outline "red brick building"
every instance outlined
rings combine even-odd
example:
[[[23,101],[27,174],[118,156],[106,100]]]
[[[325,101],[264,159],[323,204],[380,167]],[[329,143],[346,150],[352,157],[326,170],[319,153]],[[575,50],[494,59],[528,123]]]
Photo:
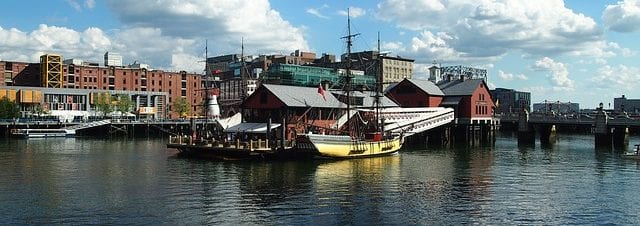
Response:
[[[477,124],[481,122],[486,123],[492,122],[493,112],[495,106],[487,86],[483,79],[469,79],[464,78],[441,81],[436,85],[430,81],[411,79],[405,79],[387,90],[386,96],[390,98],[403,107],[449,107],[454,109],[459,124]]]
[[[493,113],[495,105],[492,99],[488,88],[484,80],[485,79],[459,79],[455,80],[443,81],[437,85],[444,93],[445,97],[440,105],[442,107],[451,107],[455,109],[457,119],[459,124],[476,124],[481,123],[490,124],[493,118]]]
[[[182,97],[186,98],[191,106],[191,115],[202,115],[203,111],[201,106],[204,100],[204,91],[202,88],[202,76],[194,73],[188,73],[184,71],[178,72],[170,72],[159,70],[150,70],[142,68],[101,67],[94,64],[81,65],[69,64],[63,64],[63,88],[91,90],[115,90],[159,92],[167,92],[169,97],[168,100],[158,100],[157,111],[165,111],[172,118],[178,118],[178,113],[171,111],[171,104],[176,100]],[[41,69],[40,63],[31,63],[0,61],[0,74],[4,75],[4,80],[0,82],[0,86],[21,86],[40,87]],[[134,101],[144,103],[146,100],[134,97]]]
[[[408,79],[404,79],[392,87],[390,87],[386,93],[386,96],[395,101],[399,105],[403,107],[439,107],[445,94],[432,82],[426,80]]]

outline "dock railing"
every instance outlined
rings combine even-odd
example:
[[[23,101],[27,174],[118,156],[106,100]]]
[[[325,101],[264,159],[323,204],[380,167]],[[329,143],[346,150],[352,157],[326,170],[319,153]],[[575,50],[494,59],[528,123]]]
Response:
[[[256,150],[267,150],[271,149],[270,141],[267,139],[248,140],[244,141],[239,139],[232,141],[222,141],[214,139],[204,140],[206,139],[198,139],[194,140],[189,136],[179,136],[169,136],[169,144],[188,145],[200,145],[210,147],[214,147],[253,151]]]

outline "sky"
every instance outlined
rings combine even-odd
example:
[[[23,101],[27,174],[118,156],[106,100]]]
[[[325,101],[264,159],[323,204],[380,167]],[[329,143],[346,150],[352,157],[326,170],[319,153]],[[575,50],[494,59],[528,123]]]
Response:
[[[205,56],[240,53],[243,42],[246,55],[274,54],[289,54],[296,50],[315,52],[319,56],[326,53],[338,56],[346,51],[345,42],[340,38],[347,34],[347,10],[350,15],[352,33],[358,33],[353,45],[353,51],[377,50],[379,32],[381,50],[394,55],[415,60],[414,78],[427,79],[428,69],[435,62],[441,65],[462,65],[488,69],[488,86],[531,92],[533,103],[552,101],[579,103],[581,108],[595,108],[600,102],[613,105],[613,98],[624,95],[631,99],[640,99],[640,43],[640,0],[609,1],[559,0],[374,0],[360,1],[338,0],[332,1],[264,0],[88,0],[3,0],[3,15],[0,19],[0,61],[39,62],[39,56],[46,53],[62,54],[64,59],[74,58],[102,64],[104,52],[120,52],[126,65],[135,62],[148,64],[155,69],[203,73]],[[205,42],[208,50],[205,54]]]

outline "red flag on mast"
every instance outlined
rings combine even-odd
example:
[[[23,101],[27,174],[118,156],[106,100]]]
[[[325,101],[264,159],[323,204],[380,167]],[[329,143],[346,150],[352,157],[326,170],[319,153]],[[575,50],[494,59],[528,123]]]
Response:
[[[326,98],[324,93],[326,92],[324,90],[321,83],[320,85],[319,83],[318,92],[322,97],[325,102],[326,100]]]

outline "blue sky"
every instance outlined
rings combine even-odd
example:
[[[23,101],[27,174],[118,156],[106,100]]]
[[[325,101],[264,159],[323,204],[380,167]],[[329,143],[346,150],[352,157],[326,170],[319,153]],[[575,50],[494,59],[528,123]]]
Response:
[[[443,65],[466,65],[488,69],[490,86],[509,88],[532,92],[532,102],[541,102],[545,100],[580,103],[582,108],[595,108],[600,101],[606,105],[623,94],[629,98],[640,99],[640,86],[636,83],[640,78],[639,34],[640,30],[640,0],[609,1],[557,0],[400,0],[354,1],[234,0],[198,1],[158,0],[110,1],[54,0],[48,1],[26,0],[3,2],[3,16],[0,20],[0,60],[36,62],[42,53],[59,53],[65,58],[75,58],[102,63],[101,57],[106,51],[117,52],[123,55],[125,63],[142,62],[158,69],[203,72],[204,44],[208,39],[210,56],[240,52],[240,42],[244,38],[246,54],[288,54],[297,49],[314,52],[319,55],[326,53],[339,55],[346,50],[340,37],[346,34],[346,11],[349,7],[352,17],[352,31],[362,34],[354,42],[353,51],[371,50],[376,48],[377,32],[380,32],[382,51],[408,58],[415,59],[415,78],[427,78],[426,69],[435,61]]]

